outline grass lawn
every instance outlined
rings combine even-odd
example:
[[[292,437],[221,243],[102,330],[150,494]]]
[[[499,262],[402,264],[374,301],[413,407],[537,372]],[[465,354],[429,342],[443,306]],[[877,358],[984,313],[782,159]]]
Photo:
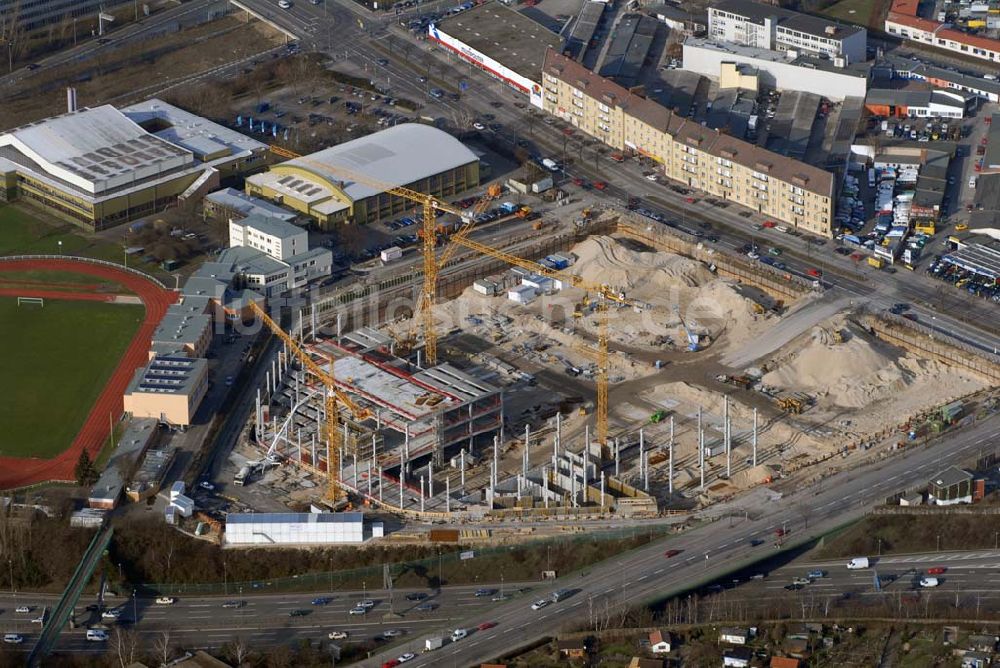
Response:
[[[0,375],[9,391],[0,405],[0,455],[50,458],[65,450],[72,441],[145,315],[141,306],[83,302],[46,300],[44,307],[18,305],[15,297],[0,297],[0,348],[6,352],[0,356]]]
[[[21,206],[0,205],[0,255],[35,254],[66,254],[106,260],[120,264],[124,263],[124,256],[120,242],[113,242],[88,233],[68,222],[59,221]],[[139,262],[138,268],[149,273],[158,273],[158,265],[147,262]]]

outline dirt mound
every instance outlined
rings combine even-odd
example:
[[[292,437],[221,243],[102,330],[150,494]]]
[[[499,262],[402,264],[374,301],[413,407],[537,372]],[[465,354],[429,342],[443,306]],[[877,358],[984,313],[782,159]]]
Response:
[[[674,254],[658,252],[640,252],[627,248],[613,237],[599,236],[590,238],[574,247],[573,252],[579,258],[571,270],[589,283],[604,284],[619,290],[630,291],[637,289],[644,294],[650,291],[659,291],[665,288],[696,287],[714,280],[714,275],[698,261]]]
[[[819,403],[842,408],[860,409],[889,398],[899,402],[907,395],[923,398],[931,403],[940,402],[941,397],[971,391],[978,383],[962,372],[934,361],[918,358],[878,341],[870,340],[865,333],[849,326],[843,328],[837,320],[816,328],[803,340],[792,344],[792,349],[779,361],[776,369],[763,376],[764,385],[790,391],[804,392],[817,398]],[[914,406],[903,406],[901,416],[913,412]],[[838,331],[844,339],[841,343],[837,336]],[[937,389],[930,393],[932,385]]]

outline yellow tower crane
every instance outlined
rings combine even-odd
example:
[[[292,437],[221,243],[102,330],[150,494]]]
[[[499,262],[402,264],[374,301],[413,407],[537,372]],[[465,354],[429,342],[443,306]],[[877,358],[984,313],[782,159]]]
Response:
[[[609,433],[608,416],[608,369],[609,365],[608,304],[612,302],[622,305],[637,307],[637,303],[627,298],[624,293],[618,292],[605,285],[596,285],[588,283],[578,276],[558,270],[551,269],[533,261],[525,259],[461,236],[454,240],[455,244],[500,260],[512,265],[521,267],[540,275],[559,280],[567,284],[593,292],[597,295],[598,331],[598,344],[596,352],[597,367],[596,384],[597,388],[596,413],[596,432],[598,441],[602,447],[606,447]]]
[[[333,371],[333,360],[330,359],[328,372],[308,354],[303,350],[291,335],[286,332],[255,302],[251,301],[250,306],[253,313],[276,335],[282,340],[291,352],[300,362],[302,366],[318,378],[325,388],[325,406],[326,418],[325,429],[328,446],[327,473],[328,486],[325,498],[336,507],[346,500],[346,494],[339,481],[340,459],[344,445],[339,421],[339,404],[346,406],[350,411],[355,419],[362,420],[371,417],[371,412],[355,403],[352,398],[337,387]]]
[[[490,200],[499,195],[499,188],[491,187],[485,196],[478,201],[470,211],[463,211],[433,196],[404,187],[391,185],[342,167],[318,162],[277,146],[271,146],[270,150],[278,156],[294,159],[297,163],[317,170],[316,176],[320,178],[331,174],[354,180],[385,192],[419,204],[422,209],[423,290],[415,314],[415,320],[420,320],[425,342],[424,356],[431,365],[437,363],[437,333],[432,309],[436,296],[437,281],[439,270],[452,256],[455,247],[446,248],[440,261],[436,257],[436,246],[438,229],[436,211],[440,210],[459,216],[463,222],[462,227],[452,236],[452,240],[465,237],[475,224],[476,217],[484,212]]]

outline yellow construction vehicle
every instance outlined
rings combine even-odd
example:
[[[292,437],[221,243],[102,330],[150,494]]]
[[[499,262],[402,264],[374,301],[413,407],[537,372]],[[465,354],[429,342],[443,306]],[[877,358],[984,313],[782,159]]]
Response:
[[[797,397],[785,396],[776,398],[776,405],[782,410],[790,414],[801,414],[805,407],[804,402]]]

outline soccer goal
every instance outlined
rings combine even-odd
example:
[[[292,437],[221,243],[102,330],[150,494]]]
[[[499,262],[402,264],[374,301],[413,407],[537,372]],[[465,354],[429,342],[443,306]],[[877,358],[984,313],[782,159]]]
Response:
[[[19,307],[23,305],[28,305],[33,306],[44,307],[44,299],[40,297],[17,297],[17,304]]]

